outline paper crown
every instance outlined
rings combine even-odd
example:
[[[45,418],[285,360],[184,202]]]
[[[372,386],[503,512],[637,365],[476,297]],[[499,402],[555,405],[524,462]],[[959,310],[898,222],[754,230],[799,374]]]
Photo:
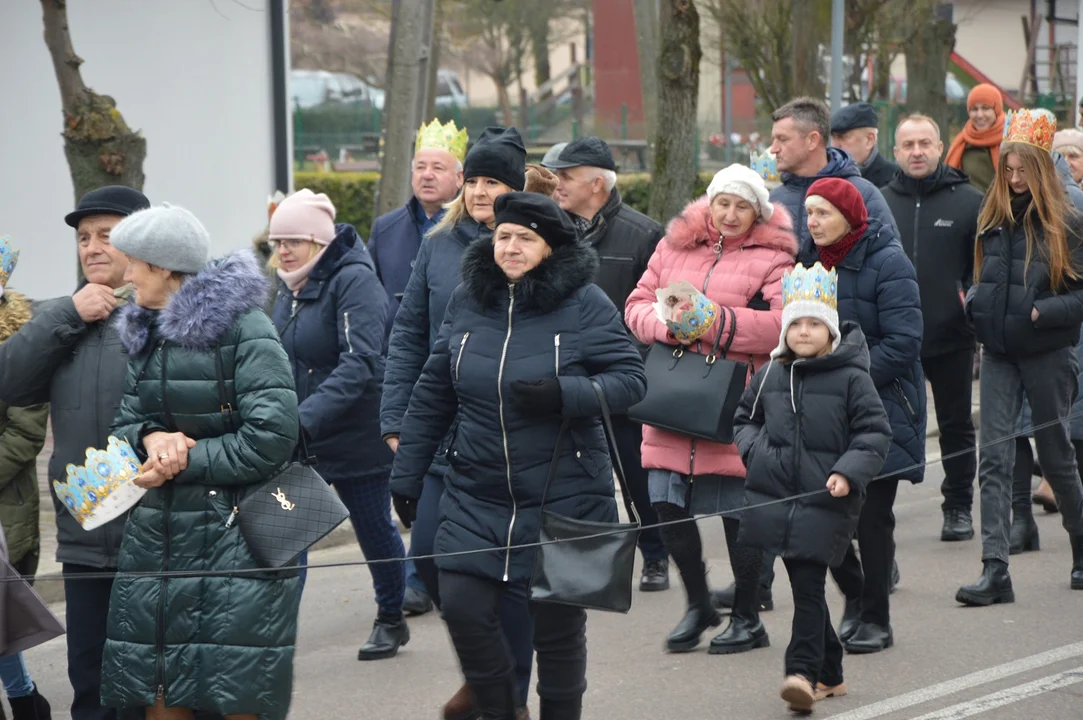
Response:
[[[761,176],[766,182],[775,183],[780,182],[780,176],[777,168],[776,157],[767,150],[760,154],[750,150],[750,165],[751,169]]]
[[[19,257],[19,252],[14,250],[11,245],[10,237],[4,236],[0,238],[0,288],[5,287],[10,277],[14,270]]]
[[[140,463],[134,451],[126,441],[110,436],[106,450],[87,448],[85,466],[70,464],[66,466],[67,482],[54,481],[53,486],[58,498],[85,530],[92,530],[124,514],[140,500],[146,491],[132,483],[140,474]]]
[[[438,119],[433,119],[428,125],[422,124],[418,131],[415,146],[415,152],[427,148],[445,150],[455,157],[459,162],[463,161],[467,150],[468,136],[466,129],[458,129],[454,121],[450,119],[446,125],[441,125]]]
[[[788,305],[794,302],[816,302],[821,303],[837,311],[837,274],[834,269],[826,270],[820,262],[816,262],[813,266],[809,268],[799,265],[784,275],[782,282],[782,288],[784,305]]]
[[[268,221],[272,217],[274,213],[286,197],[282,191],[276,190],[275,195],[268,195]]]
[[[1049,111],[1043,108],[1036,109],[1022,109],[1006,114],[1004,142],[1015,142],[1027,144],[1043,149],[1047,152],[1051,152],[1054,137],[1057,127],[1056,117]]]

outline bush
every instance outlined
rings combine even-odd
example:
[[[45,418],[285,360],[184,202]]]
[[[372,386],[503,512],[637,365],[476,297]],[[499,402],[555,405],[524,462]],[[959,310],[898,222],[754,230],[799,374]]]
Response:
[[[356,173],[327,173],[297,172],[294,178],[294,184],[297,189],[308,188],[314,192],[327,194],[337,208],[337,222],[353,224],[361,236],[367,240],[374,218],[375,198],[380,175],[376,172]],[[646,214],[649,201],[650,187],[650,174],[619,174],[617,185],[624,202],[635,209]],[[692,199],[703,195],[713,175],[701,173],[694,183]],[[670,220],[664,217],[663,222]]]

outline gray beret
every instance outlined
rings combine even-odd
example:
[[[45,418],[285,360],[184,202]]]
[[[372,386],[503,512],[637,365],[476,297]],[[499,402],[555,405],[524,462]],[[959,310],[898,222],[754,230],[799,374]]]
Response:
[[[209,235],[204,227],[194,215],[183,208],[164,203],[157,206],[135,212],[117,224],[110,233],[110,241],[113,246],[129,257],[175,272],[193,274],[203,270],[209,261],[210,245]]]
[[[856,128],[878,128],[879,124],[876,109],[868,103],[861,102],[848,105],[840,109],[831,116],[831,134],[842,134]]]

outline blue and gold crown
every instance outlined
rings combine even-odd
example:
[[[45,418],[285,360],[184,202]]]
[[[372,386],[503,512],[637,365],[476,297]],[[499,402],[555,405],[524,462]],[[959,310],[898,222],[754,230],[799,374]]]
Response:
[[[19,256],[19,252],[13,249],[11,245],[11,239],[7,235],[0,238],[0,288],[6,287],[8,281],[16,266]]]
[[[785,306],[793,302],[806,301],[822,303],[837,311],[837,274],[834,269],[826,270],[820,262],[816,262],[812,267],[808,268],[798,265],[792,270],[785,274],[782,281],[783,301]]]
[[[750,165],[751,169],[761,176],[767,183],[775,183],[782,182],[777,167],[776,157],[767,150],[760,154],[750,150]]]
[[[85,530],[92,530],[124,514],[141,499],[146,490],[135,485],[133,480],[140,475],[140,463],[134,451],[126,441],[110,436],[106,450],[87,448],[85,466],[70,464],[66,466],[67,482],[53,481],[54,489],[58,498]]]

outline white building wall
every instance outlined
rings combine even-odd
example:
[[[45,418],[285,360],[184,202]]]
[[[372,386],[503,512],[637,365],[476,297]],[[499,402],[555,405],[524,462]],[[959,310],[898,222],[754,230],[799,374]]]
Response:
[[[274,173],[270,21],[265,0],[82,0],[68,3],[70,29],[75,52],[85,60],[81,74],[87,86],[114,98],[129,127],[141,129],[148,142],[145,192],[154,204],[166,201],[189,208],[202,220],[211,235],[214,255],[247,245],[266,225],[266,196],[273,191]],[[76,277],[75,235],[62,221],[74,204],[72,184],[63,151],[61,105],[53,68],[44,40],[41,5],[36,0],[1,0],[0,5],[0,90],[4,99],[0,120],[0,235],[10,235],[22,254],[10,286],[38,299],[72,292]]]

